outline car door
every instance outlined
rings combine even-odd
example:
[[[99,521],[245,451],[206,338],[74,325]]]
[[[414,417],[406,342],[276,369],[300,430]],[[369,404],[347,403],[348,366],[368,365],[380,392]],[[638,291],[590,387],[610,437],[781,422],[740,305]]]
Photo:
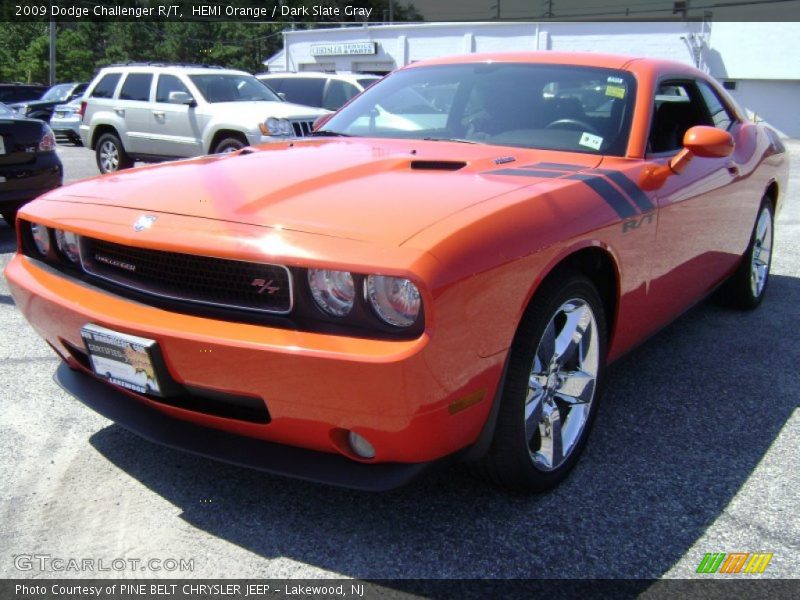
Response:
[[[740,226],[741,198],[736,182],[739,177],[738,167],[732,157],[708,158],[695,156],[681,174],[668,177],[656,192],[659,214],[648,296],[654,324],[667,322],[711,291],[735,266],[743,249],[739,247],[737,230]],[[660,82],[654,101],[654,112],[648,144],[648,159],[657,165],[665,165],[681,149],[684,134],[691,126],[704,125],[729,129],[739,125],[731,115],[717,115],[714,119],[696,80],[677,78]]]
[[[163,73],[157,77],[155,100],[151,110],[152,142],[152,151],[154,155],[173,157],[188,157],[202,154],[202,125],[199,121],[196,108],[196,102],[193,106],[187,102],[187,98],[194,99],[193,95],[185,84],[177,76]]]
[[[114,111],[124,119],[126,131],[123,141],[123,145],[129,154],[146,155],[152,153],[151,137],[152,133],[151,108],[150,100],[153,74],[144,72],[129,72],[125,78],[114,106]]]

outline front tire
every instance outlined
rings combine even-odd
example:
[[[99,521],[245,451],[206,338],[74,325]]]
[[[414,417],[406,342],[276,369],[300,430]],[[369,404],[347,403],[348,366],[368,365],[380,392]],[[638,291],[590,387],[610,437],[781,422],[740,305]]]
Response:
[[[230,153],[244,148],[247,144],[240,139],[233,137],[228,137],[219,142],[214,149],[213,153],[221,154]]]
[[[120,140],[115,134],[109,133],[105,133],[98,139],[96,147],[96,161],[99,171],[104,174],[114,172],[132,167],[135,161],[126,153]]]
[[[583,275],[570,271],[564,271],[546,281],[534,297],[523,318],[512,345],[493,439],[490,448],[479,464],[479,469],[498,485],[514,490],[541,491],[551,488],[564,479],[575,464],[584,446],[595,417],[605,369],[607,335],[603,304],[593,283]]]
[[[723,286],[717,291],[716,298],[720,303],[740,309],[751,310],[759,306],[764,297],[769,279],[774,235],[774,214],[770,198],[764,197],[762,201],[748,247],[737,270]]]

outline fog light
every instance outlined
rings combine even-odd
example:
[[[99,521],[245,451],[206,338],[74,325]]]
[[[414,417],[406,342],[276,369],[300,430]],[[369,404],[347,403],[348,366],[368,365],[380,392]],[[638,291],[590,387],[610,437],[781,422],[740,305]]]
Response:
[[[350,431],[348,435],[348,440],[352,450],[358,456],[365,459],[371,459],[375,457],[375,450],[371,443],[362,436],[354,432]]]

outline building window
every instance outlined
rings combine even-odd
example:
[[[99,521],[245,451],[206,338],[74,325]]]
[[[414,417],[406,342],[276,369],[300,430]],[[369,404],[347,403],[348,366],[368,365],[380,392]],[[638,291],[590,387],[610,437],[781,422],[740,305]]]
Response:
[[[735,91],[737,88],[737,82],[733,81],[724,81],[723,84],[724,89],[732,91]]]

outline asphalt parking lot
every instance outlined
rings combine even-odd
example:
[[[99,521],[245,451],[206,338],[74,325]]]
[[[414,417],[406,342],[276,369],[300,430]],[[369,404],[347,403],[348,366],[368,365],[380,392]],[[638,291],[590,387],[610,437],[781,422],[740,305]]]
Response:
[[[147,443],[89,410],[60,389],[51,379],[59,361],[17,312],[3,277],[0,282],[0,577],[90,576],[448,578],[690,578],[707,552],[771,552],[775,555],[762,577],[800,577],[800,409],[800,341],[800,142],[789,142],[794,164],[789,197],[778,222],[770,290],[760,310],[743,314],[705,302],[615,365],[610,372],[607,393],[586,452],[572,476],[554,492],[531,496],[510,495],[489,486],[459,467],[430,474],[397,491],[376,495],[319,486],[235,468]],[[194,570],[183,572],[120,570],[82,573],[20,568],[20,554],[69,558],[194,559]],[[97,174],[92,152],[68,145],[60,149],[68,181]],[[0,267],[7,263],[16,245],[11,229],[0,224]]]

